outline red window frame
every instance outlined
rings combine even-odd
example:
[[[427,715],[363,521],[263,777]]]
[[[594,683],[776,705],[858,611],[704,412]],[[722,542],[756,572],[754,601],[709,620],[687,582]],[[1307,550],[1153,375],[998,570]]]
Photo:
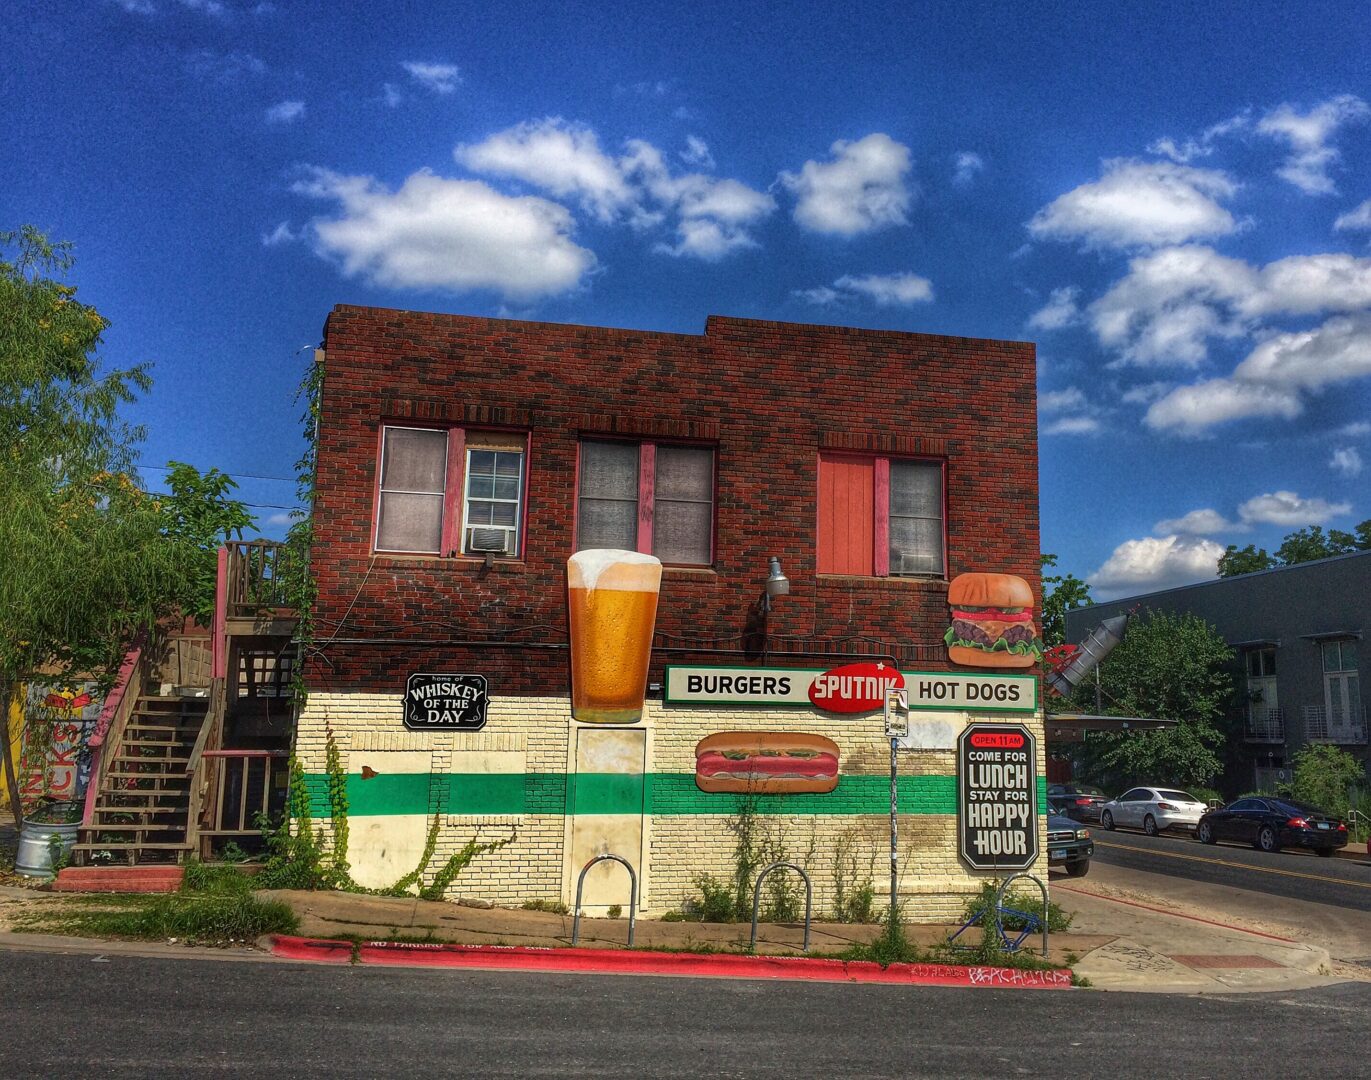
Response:
[[[823,475],[825,462],[870,464],[872,468],[872,498],[871,577],[900,577],[917,579],[928,575],[892,574],[890,570],[890,467],[892,462],[917,462],[936,465],[940,468],[942,555],[941,577],[947,577],[948,553],[947,525],[948,521],[947,464],[945,459],[912,455],[886,455],[855,453],[844,451],[820,451],[816,461],[816,566],[823,565],[823,531],[819,525],[823,511],[824,484]],[[841,575],[843,571],[820,569],[818,573]]]
[[[520,562],[526,557],[528,492],[531,468],[531,433],[517,429],[490,427],[452,427],[407,423],[383,423],[378,426],[371,534],[372,553],[384,556],[477,560],[484,560],[484,555],[461,553],[461,539],[465,489],[466,445],[468,431],[474,436],[482,434],[514,435],[522,437],[523,470],[518,511],[518,546],[516,554],[495,557]],[[439,552],[378,548],[381,512],[381,484],[386,431],[393,429],[446,432],[447,437],[446,462]]]
[[[578,440],[574,503],[573,536],[573,550],[580,550],[579,535],[582,459],[584,445],[588,442],[635,445],[639,448],[636,535],[636,552],[654,555],[655,477],[656,452],[658,447],[679,447],[710,450],[712,459],[710,502],[710,545],[708,561],[703,563],[664,563],[664,565],[697,568],[708,568],[714,565],[717,551],[718,505],[718,450],[715,444],[685,440],[643,440],[602,437],[584,433]]]

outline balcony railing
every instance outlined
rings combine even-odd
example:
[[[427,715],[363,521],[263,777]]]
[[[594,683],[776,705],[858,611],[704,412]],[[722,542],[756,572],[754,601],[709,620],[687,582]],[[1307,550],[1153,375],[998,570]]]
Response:
[[[292,560],[298,557],[293,549],[282,543],[259,540],[231,542],[226,545],[227,559],[225,588],[226,614],[230,618],[256,615],[289,609],[288,588],[292,571],[296,569]]]
[[[1285,732],[1283,710],[1277,707],[1250,705],[1244,728],[1244,737],[1246,741],[1280,743],[1285,742]]]
[[[1337,708],[1330,710],[1322,705],[1305,705],[1303,711],[1306,741],[1342,744],[1367,744],[1368,738],[1365,706],[1359,706],[1351,709]]]

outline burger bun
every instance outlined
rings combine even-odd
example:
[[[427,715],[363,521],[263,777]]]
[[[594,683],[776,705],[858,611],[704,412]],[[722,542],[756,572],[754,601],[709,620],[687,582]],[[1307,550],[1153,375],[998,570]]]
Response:
[[[1036,662],[1036,657],[1031,653],[1014,653],[1002,651],[989,651],[978,648],[956,645],[951,645],[948,650],[950,662],[962,666],[992,668],[1007,668],[1016,669],[1031,668]]]

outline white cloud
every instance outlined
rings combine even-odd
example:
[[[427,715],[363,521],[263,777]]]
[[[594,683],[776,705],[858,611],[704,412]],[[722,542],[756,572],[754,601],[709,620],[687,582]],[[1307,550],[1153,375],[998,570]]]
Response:
[[[416,82],[434,93],[445,95],[453,93],[461,82],[460,69],[455,65],[447,63],[416,61],[404,61],[401,65]]]
[[[305,102],[297,100],[285,100],[267,109],[265,114],[267,122],[273,124],[287,124],[303,118],[306,111]]]
[[[147,15],[156,14],[158,10],[157,5],[151,0],[114,0],[128,14]]]
[[[1233,376],[1236,380],[1317,392],[1328,385],[1371,375],[1371,312],[1351,317],[1335,317],[1313,330],[1275,335],[1262,342],[1234,371]]]
[[[284,511],[271,514],[264,519],[264,526],[274,527],[291,526],[297,521],[296,515],[292,512]]]
[[[227,18],[229,14],[221,0],[178,0],[179,4],[184,8],[217,18]]]
[[[849,237],[907,223],[912,196],[907,177],[911,167],[909,148],[882,133],[872,133],[857,141],[838,140],[831,146],[832,161],[806,161],[798,173],[782,172],[778,178],[783,186],[797,197],[794,218],[801,227],[819,233]]]
[[[1293,419],[1302,413],[1303,407],[1297,395],[1273,387],[1235,382],[1230,379],[1215,379],[1176,388],[1150,406],[1144,418],[1146,424],[1155,430],[1193,435],[1200,434],[1217,425],[1235,420],[1256,417],[1274,417]]]
[[[258,57],[249,53],[238,51],[227,53],[219,53],[206,48],[190,53],[185,59],[186,70],[194,77],[218,82],[226,85],[238,82],[248,76],[260,75],[266,72],[268,66]]]
[[[1246,527],[1229,522],[1222,514],[1210,508],[1204,508],[1191,511],[1179,518],[1161,520],[1154,525],[1153,531],[1162,534],[1179,534],[1189,536],[1211,535],[1227,531],[1240,530]]]
[[[833,283],[837,289],[865,295],[881,306],[907,305],[933,301],[931,281],[914,273],[895,273],[886,275],[843,276]]]
[[[1249,113],[1244,111],[1207,129],[1196,138],[1188,138],[1178,141],[1170,137],[1159,138],[1147,147],[1149,153],[1165,156],[1178,163],[1185,164],[1197,158],[1206,157],[1213,153],[1213,144],[1218,138],[1246,128],[1250,121]]]
[[[958,186],[965,186],[970,184],[985,167],[984,160],[980,155],[970,151],[961,151],[954,155],[954,166],[953,183]]]
[[[1354,447],[1335,448],[1328,464],[1332,470],[1348,478],[1353,478],[1359,475],[1363,468],[1363,462],[1359,451]]]
[[[1134,386],[1120,396],[1123,402],[1131,404],[1149,404],[1163,396],[1171,389],[1173,384],[1162,381],[1156,381]]]
[[[382,95],[382,99],[387,106],[391,108],[397,108],[404,100],[404,96],[401,90],[394,84],[387,82],[383,84]]]
[[[1238,224],[1218,200],[1233,196],[1238,186],[1222,171],[1194,168],[1167,162],[1142,162],[1126,158],[1104,161],[1104,175],[1097,181],[1086,183],[1062,195],[1041,210],[1027,224],[1032,235],[1045,240],[1078,241],[1091,248],[1130,248],[1182,243],[1197,238],[1227,235],[1237,230]]]
[[[1311,195],[1336,193],[1336,186],[1327,171],[1340,159],[1340,151],[1328,144],[1341,126],[1367,119],[1371,112],[1366,102],[1351,94],[1343,94],[1316,105],[1303,113],[1289,102],[1271,110],[1256,124],[1256,132],[1283,140],[1290,145],[1291,152],[1277,174],[1305,193]]]
[[[1098,419],[1090,416],[1075,416],[1062,418],[1048,424],[1042,428],[1040,433],[1044,436],[1067,435],[1098,435],[1102,427]]]
[[[881,275],[845,275],[836,280],[831,287],[823,286],[805,290],[794,290],[792,295],[817,305],[828,305],[840,300],[848,301],[865,298],[881,306],[903,306],[932,301],[934,297],[931,282],[926,278],[910,272]]]
[[[824,286],[800,290],[792,290],[792,296],[818,306],[827,306],[841,299],[841,294],[835,289]]]
[[[1334,517],[1342,516],[1350,511],[1350,503],[1332,504],[1321,498],[1303,498],[1294,492],[1281,490],[1253,497],[1237,508],[1240,519],[1245,523],[1266,524],[1288,527],[1322,524]]]
[[[1156,591],[1217,577],[1217,563],[1224,550],[1217,542],[1204,538],[1170,535],[1160,538],[1150,537],[1125,541],[1117,547],[1101,567],[1088,577],[1088,581],[1103,598],[1122,595],[1132,592]]]
[[[1371,230],[1371,199],[1368,199],[1354,209],[1339,216],[1334,223],[1335,230],[1347,231],[1352,230]]]
[[[1071,387],[1061,390],[1039,394],[1038,399],[1039,413],[1048,413],[1074,411],[1084,408],[1087,403],[1083,392],[1077,387]]]
[[[1078,300],[1081,292],[1078,286],[1065,286],[1052,290],[1046,305],[1029,318],[1028,328],[1038,330],[1056,330],[1072,324],[1079,318]]]
[[[318,253],[339,260],[343,273],[387,287],[440,289],[455,292],[489,289],[509,299],[526,301],[574,290],[595,267],[595,254],[570,240],[574,225],[570,212],[554,202],[531,196],[510,198],[477,181],[446,179],[424,170],[414,173],[394,193],[369,176],[346,176],[316,167],[293,186],[298,193],[336,202],[341,212],[337,218],[316,220],[312,225]]]
[[[1330,433],[1332,438],[1359,438],[1371,434],[1371,422],[1362,421],[1346,424]]]
[[[282,221],[269,233],[262,234],[261,241],[265,247],[275,247],[284,244],[294,242],[302,238],[302,234],[291,229],[288,221]]]
[[[1132,259],[1127,274],[1089,308],[1090,322],[1101,345],[1118,350],[1120,364],[1199,366],[1206,358],[1209,338],[1236,339],[1252,334],[1261,319],[1275,315],[1310,315],[1325,311],[1352,312],[1371,306],[1371,259],[1342,254],[1319,254],[1287,257],[1258,268],[1198,244],[1163,249]]]
[[[701,139],[693,135],[687,135],[686,142],[686,149],[679,154],[686,164],[708,170],[714,169],[716,164],[707,144]]]
[[[698,172],[674,174],[659,149],[643,140],[628,140],[623,156],[615,157],[602,150],[594,130],[555,117],[521,124],[472,145],[460,145],[453,150],[457,161],[476,172],[516,178],[562,198],[575,198],[586,211],[604,224],[624,219],[639,228],[650,228],[674,213],[675,241],[658,243],[654,250],[667,254],[717,260],[737,250],[757,246],[750,229],[776,209],[773,197],[732,179],[721,179]]]
[[[471,145],[458,145],[453,152],[457,161],[475,172],[517,178],[562,198],[575,197],[598,219],[606,222],[635,202],[637,196],[623,176],[621,164],[603,153],[594,130],[553,117],[542,120],[526,122]]]

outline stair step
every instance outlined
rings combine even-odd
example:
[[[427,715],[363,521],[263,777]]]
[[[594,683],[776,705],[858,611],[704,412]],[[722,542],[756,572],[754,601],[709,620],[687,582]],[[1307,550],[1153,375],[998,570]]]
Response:
[[[155,850],[189,850],[194,844],[183,842],[179,843],[171,842],[149,843],[142,843],[134,841],[117,841],[108,843],[100,842],[83,842],[75,844],[73,850],[86,851],[142,849]]]
[[[128,755],[121,752],[114,759],[113,763],[150,764],[177,764],[184,765],[191,760],[190,755],[161,755],[157,756],[145,755]]]
[[[160,893],[178,891],[184,875],[184,868],[178,865],[168,866],[150,865],[152,866],[66,867],[60,871],[52,887],[55,892],[119,892]]]
[[[151,731],[172,732],[177,733],[198,732],[199,728],[198,724],[194,725],[174,725],[159,723],[149,723],[138,720],[133,720],[128,724],[126,730],[136,732]]]
[[[136,704],[140,707],[147,705],[158,706],[174,706],[178,708],[194,708],[207,709],[210,701],[209,695],[203,697],[143,695],[137,698]]]
[[[138,831],[136,832],[162,832],[173,831],[184,832],[185,824],[171,823],[111,824],[103,823],[82,831],[101,833]]]
[[[186,814],[188,807],[125,807],[97,808],[94,813],[97,818],[101,815],[115,815]]]

